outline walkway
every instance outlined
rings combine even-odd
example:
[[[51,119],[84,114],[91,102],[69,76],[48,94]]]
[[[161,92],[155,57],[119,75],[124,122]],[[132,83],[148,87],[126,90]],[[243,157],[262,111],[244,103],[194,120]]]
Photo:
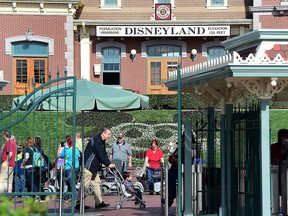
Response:
[[[117,210],[115,206],[120,199],[120,197],[116,195],[104,196],[103,199],[105,203],[109,203],[111,205],[107,208],[101,209],[95,209],[94,207],[94,203],[93,196],[88,196],[85,200],[85,205],[89,206],[91,208],[87,210],[85,210],[85,215],[94,215],[97,213],[96,215],[113,216],[136,216],[140,215],[147,216],[153,215],[158,216],[162,215],[161,205],[160,200],[160,195],[149,195],[145,192],[143,195],[143,200],[147,201],[145,202],[146,206],[145,210],[140,210],[139,205],[135,206],[133,200],[131,199],[124,202],[121,209]],[[176,214],[176,208],[174,203],[173,205],[169,210],[169,216],[175,216]],[[79,213],[78,209],[76,212]]]

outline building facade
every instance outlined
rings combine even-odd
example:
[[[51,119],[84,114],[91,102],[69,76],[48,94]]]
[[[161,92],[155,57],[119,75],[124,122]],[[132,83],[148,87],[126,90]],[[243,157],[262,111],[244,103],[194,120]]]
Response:
[[[32,90],[35,85],[45,82],[50,74],[53,80],[58,71],[61,77],[66,69],[68,75],[75,75],[80,79],[85,79],[145,94],[165,94],[176,93],[168,90],[163,83],[167,79],[169,71],[182,67],[193,65],[195,61],[200,62],[226,54],[221,42],[228,38],[240,35],[252,30],[252,16],[249,12],[249,7],[253,4],[251,0],[247,1],[209,0],[205,1],[173,0],[130,1],[126,0],[102,0],[30,1],[18,1],[1,1],[0,8],[1,25],[3,30],[0,37],[4,44],[0,49],[1,68],[4,79],[10,82],[2,89],[2,94],[23,94]]]
[[[74,38],[73,16],[76,12],[76,9],[82,4],[77,0],[62,1],[0,1],[0,12],[1,28],[0,39],[2,43],[0,47],[0,70],[3,75],[3,79],[10,82],[3,88],[2,94],[23,94],[31,92],[34,87],[46,82],[49,78],[50,73],[52,79],[55,78],[58,71],[60,76],[64,76],[64,70],[67,70],[68,75],[72,75],[76,74],[74,67]]]

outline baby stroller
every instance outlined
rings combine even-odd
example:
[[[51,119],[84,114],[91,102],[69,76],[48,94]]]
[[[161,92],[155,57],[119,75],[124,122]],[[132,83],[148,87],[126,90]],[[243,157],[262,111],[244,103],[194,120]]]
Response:
[[[117,168],[116,166],[114,169],[109,169],[109,172],[115,177],[115,181],[114,184],[117,188],[118,193],[120,197],[120,200],[115,206],[116,209],[121,209],[123,203],[126,199],[131,198],[134,196],[140,201],[140,206],[139,206],[141,210],[144,210],[146,207],[145,203],[135,195],[133,195],[128,191],[127,191],[125,186],[123,182],[124,180],[121,174]],[[145,190],[140,182],[137,183],[136,181],[135,186],[135,187],[139,187],[142,193]]]

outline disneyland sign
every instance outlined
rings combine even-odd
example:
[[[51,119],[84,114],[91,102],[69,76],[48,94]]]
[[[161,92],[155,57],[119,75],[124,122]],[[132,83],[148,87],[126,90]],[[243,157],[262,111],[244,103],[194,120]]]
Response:
[[[230,26],[96,26],[96,36],[101,37],[174,37],[207,36],[230,36]]]

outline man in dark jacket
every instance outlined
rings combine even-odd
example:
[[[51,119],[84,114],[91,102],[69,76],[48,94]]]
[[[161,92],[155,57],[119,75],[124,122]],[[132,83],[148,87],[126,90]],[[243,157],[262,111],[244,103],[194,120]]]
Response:
[[[88,187],[91,183],[94,187],[94,192],[95,208],[100,208],[107,207],[110,205],[105,203],[104,203],[102,199],[101,188],[101,181],[99,176],[97,173],[102,163],[103,164],[107,167],[111,168],[115,168],[115,164],[111,164],[111,163],[107,155],[105,143],[110,137],[111,133],[110,129],[106,128],[104,128],[101,133],[91,139],[88,143],[84,151],[84,187]],[[81,208],[80,207],[80,202],[79,204],[80,196],[78,196],[78,202],[75,207],[77,209]]]

